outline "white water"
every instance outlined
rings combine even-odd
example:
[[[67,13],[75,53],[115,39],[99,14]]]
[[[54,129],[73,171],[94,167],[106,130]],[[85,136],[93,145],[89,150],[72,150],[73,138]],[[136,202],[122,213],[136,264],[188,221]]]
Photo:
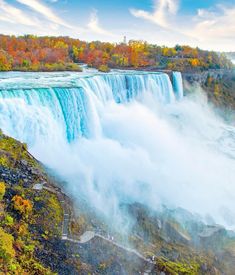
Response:
[[[123,202],[140,202],[157,209],[162,203],[172,207],[182,207],[205,217],[209,215],[218,223],[235,228],[235,129],[216,118],[203,101],[183,98],[182,79],[179,73],[174,74],[174,88],[167,75],[129,72],[114,72],[107,75],[99,74],[57,73],[51,74],[47,73],[18,73],[0,74],[0,127],[5,132],[29,144],[31,152],[40,160],[68,181],[68,189],[78,200],[85,199],[95,208],[114,221],[119,218],[119,204]]]

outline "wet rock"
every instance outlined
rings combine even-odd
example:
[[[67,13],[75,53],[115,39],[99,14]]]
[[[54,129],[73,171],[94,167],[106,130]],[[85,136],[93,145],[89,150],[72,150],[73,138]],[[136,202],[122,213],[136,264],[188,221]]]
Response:
[[[222,226],[216,225],[212,225],[214,226],[208,226],[204,228],[203,232],[202,232],[198,235],[202,238],[209,238],[216,234],[221,233],[219,232],[224,232],[224,228]]]
[[[169,237],[171,241],[180,242],[180,243],[189,244],[189,243],[191,240],[191,238],[186,231],[183,230],[180,225],[175,222],[167,221],[163,223],[162,230],[163,235],[165,235]]]
[[[209,226],[205,226],[202,232],[198,234],[201,247],[202,246],[208,248],[208,247],[217,249],[221,246],[222,246],[225,239],[227,235],[227,233],[223,226],[216,225],[213,225]]]

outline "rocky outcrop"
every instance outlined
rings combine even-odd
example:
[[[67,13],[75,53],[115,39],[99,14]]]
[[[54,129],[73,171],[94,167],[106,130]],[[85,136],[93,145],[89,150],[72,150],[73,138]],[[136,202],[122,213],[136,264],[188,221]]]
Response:
[[[189,82],[187,83],[194,84],[196,83],[200,85],[206,84],[205,83],[208,77],[211,77],[215,79],[220,79],[224,76],[232,76],[234,72],[233,70],[229,70],[219,69],[217,70],[208,70],[200,72],[194,71],[196,72],[183,72],[182,74],[183,80]]]

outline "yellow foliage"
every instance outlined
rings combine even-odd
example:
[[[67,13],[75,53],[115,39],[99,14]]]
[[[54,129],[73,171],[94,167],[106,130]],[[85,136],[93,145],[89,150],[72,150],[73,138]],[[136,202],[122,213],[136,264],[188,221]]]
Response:
[[[14,209],[20,212],[21,214],[26,216],[26,217],[32,212],[32,208],[33,208],[32,204],[29,200],[25,199],[24,199],[20,196],[19,195],[15,195],[12,200],[14,204]]]
[[[162,52],[163,56],[172,57],[177,55],[177,51],[175,49],[171,48],[168,48],[166,47],[162,49]]]
[[[94,42],[91,42],[90,45],[90,50],[93,50],[91,51],[95,50],[96,46]]]
[[[28,225],[24,223],[22,225],[21,223],[17,229],[18,234],[20,237],[24,237],[25,236],[29,233],[28,230]]]
[[[106,65],[102,65],[97,69],[101,72],[105,72],[106,73],[110,71],[109,67]]]
[[[193,67],[197,67],[200,66],[200,61],[196,58],[192,59],[191,58],[190,62]]]
[[[215,96],[218,97],[220,96],[220,86],[217,84],[215,84],[214,91]]]
[[[58,43],[57,41],[54,47],[58,49],[67,49],[68,47],[68,45],[62,41],[58,41]]]
[[[8,167],[10,162],[8,158],[4,155],[1,155],[0,158],[0,165],[6,167]]]
[[[7,233],[0,227],[0,258],[1,258],[7,262],[10,262],[11,260],[15,255],[15,251],[13,247],[13,244],[14,240],[13,236]]]
[[[6,187],[4,182],[0,182],[0,200],[2,200],[5,194]]]

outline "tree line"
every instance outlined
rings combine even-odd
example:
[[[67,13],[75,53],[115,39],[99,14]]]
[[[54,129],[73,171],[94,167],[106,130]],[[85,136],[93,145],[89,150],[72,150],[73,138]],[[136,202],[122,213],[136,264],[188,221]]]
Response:
[[[103,71],[107,71],[111,68],[139,68],[152,67],[158,69],[164,69],[184,71],[193,70],[222,69],[230,69],[234,66],[225,54],[202,50],[198,48],[193,48],[189,46],[184,46],[177,45],[173,47],[160,46],[148,43],[144,41],[136,41],[132,40],[127,43],[114,43],[95,41],[91,42],[87,42],[67,37],[39,37],[31,35],[19,36],[14,36],[0,35],[0,71],[8,71],[12,70],[27,71],[58,71],[67,70],[80,71],[79,63],[85,63],[92,67],[98,68]]]

